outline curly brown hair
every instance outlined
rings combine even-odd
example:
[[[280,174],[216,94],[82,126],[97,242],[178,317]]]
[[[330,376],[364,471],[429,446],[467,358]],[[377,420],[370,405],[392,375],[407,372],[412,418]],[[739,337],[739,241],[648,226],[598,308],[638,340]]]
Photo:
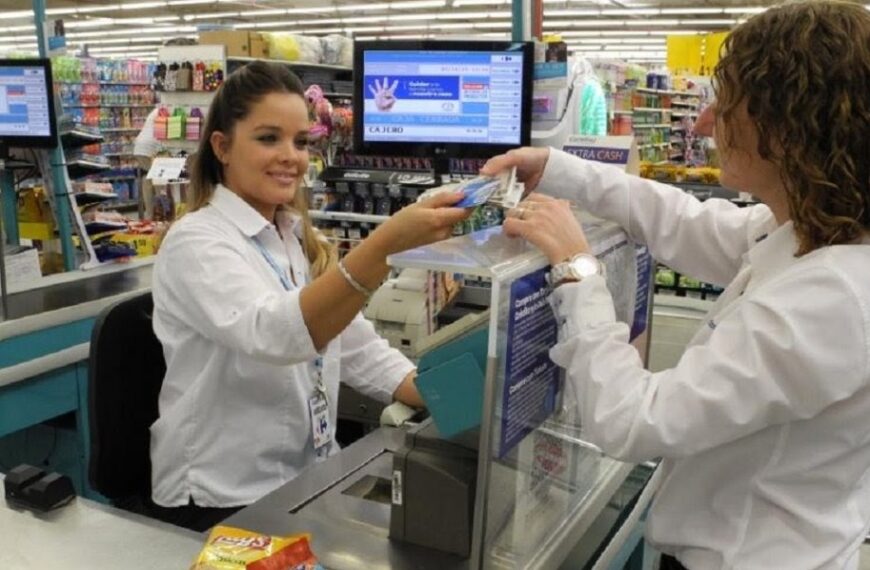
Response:
[[[723,46],[723,55],[714,72],[717,92],[716,112],[726,148],[739,148],[739,134],[732,120],[743,104],[759,133],[758,154],[779,167],[799,245],[797,255],[803,255],[825,245],[854,243],[870,226],[870,154],[870,13],[862,5],[843,2],[814,0],[787,4],[770,9],[750,19],[731,33]]]

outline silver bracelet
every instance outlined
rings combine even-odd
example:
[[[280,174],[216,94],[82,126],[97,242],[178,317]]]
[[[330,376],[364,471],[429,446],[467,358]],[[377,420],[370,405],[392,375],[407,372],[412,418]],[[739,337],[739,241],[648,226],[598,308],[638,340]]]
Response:
[[[337,264],[339,271],[350,286],[358,292],[370,298],[373,295],[374,291],[365,287],[354,278],[352,276],[344,264],[343,260],[339,260]]]

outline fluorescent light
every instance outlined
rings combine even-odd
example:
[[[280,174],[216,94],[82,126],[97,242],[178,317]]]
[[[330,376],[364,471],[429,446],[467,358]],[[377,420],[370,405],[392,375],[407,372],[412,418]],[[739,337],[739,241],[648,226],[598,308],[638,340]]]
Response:
[[[428,29],[428,25],[424,24],[419,25],[411,25],[389,26],[385,26],[384,29],[385,32],[396,32],[405,31],[424,30]]]
[[[331,13],[336,11],[336,8],[332,6],[326,7],[319,7],[297,8],[289,8],[286,12],[288,15],[297,14]]]
[[[214,3],[215,0],[168,0],[167,3],[168,6],[179,6],[198,5]]]
[[[453,7],[471,6],[492,5],[501,5],[508,4],[510,0],[454,0]]]
[[[767,10],[767,7],[744,7],[740,8],[725,8],[724,11],[727,14],[754,14],[761,13]]]
[[[252,10],[239,12],[238,15],[244,17],[261,17],[270,16],[285,15],[287,11],[286,9],[273,9],[269,10]]]
[[[546,17],[575,17],[596,16],[600,15],[600,10],[588,9],[557,9],[555,10],[545,10],[544,15]]]
[[[465,19],[469,20],[480,19],[485,19],[491,16],[489,12],[446,12],[448,13],[436,14],[431,14],[428,16],[432,19]]]
[[[650,31],[649,35],[653,36],[684,35],[697,35],[705,33],[697,30],[678,30],[660,31]]]
[[[403,14],[401,15],[392,15],[388,16],[388,21],[405,21],[422,20],[426,20],[433,19],[431,14]]]
[[[447,4],[446,0],[403,0],[405,1],[391,2],[390,5],[391,9],[428,8],[443,7]]]
[[[659,12],[663,15],[672,15],[715,14],[721,14],[726,12],[723,8],[708,8],[699,7],[695,8],[662,8]]]
[[[369,26],[367,27],[352,27],[344,28],[344,33],[363,33],[378,32],[383,31],[383,26]],[[313,29],[312,32],[316,32]]]
[[[461,23],[452,23],[438,24],[437,29],[449,30],[456,29],[468,29],[473,28],[473,23],[467,22]]]
[[[730,26],[735,24],[737,20],[731,19],[694,19],[690,20],[686,19],[687,20],[680,20],[680,25],[690,25],[713,26]]]
[[[340,5],[336,7],[340,11],[377,11],[388,10],[390,6],[388,3],[373,3],[369,4],[362,4]]]
[[[166,6],[166,1],[149,1],[147,2],[142,2],[127,4],[121,4],[120,6],[121,10],[129,10],[148,9],[161,7]]]
[[[642,20],[628,20],[624,23],[628,26],[642,26],[646,27],[661,26],[676,26],[680,24],[680,21],[675,19],[644,19]]]
[[[13,26],[2,28],[0,28],[0,33],[4,33],[24,31],[32,31],[34,28],[34,24],[29,24],[31,25]]]
[[[336,24],[342,23],[342,18],[325,18],[323,19],[319,19],[299,20],[297,25],[306,25],[304,26],[313,25]]]
[[[661,12],[657,9],[647,8],[630,8],[628,9],[607,9],[601,10],[601,15],[606,16],[619,16],[642,15],[657,15]]]
[[[218,19],[223,18],[236,17],[240,16],[240,12],[230,11],[225,11],[223,12],[218,12],[195,14],[184,15],[183,18],[185,21],[206,19]]]
[[[15,11],[5,12],[0,12],[0,19],[28,19],[32,18],[33,14],[32,10],[19,10]]]
[[[387,19],[387,15],[379,15],[377,16],[364,16],[344,18],[340,19],[341,23],[349,24],[362,23],[370,23],[386,21]]]
[[[474,23],[473,26],[476,29],[512,29],[512,22],[483,22],[481,23]],[[440,25],[437,27],[441,27]]]
[[[76,8],[52,8],[46,10],[46,15],[48,16],[61,15],[74,14],[79,10]]]

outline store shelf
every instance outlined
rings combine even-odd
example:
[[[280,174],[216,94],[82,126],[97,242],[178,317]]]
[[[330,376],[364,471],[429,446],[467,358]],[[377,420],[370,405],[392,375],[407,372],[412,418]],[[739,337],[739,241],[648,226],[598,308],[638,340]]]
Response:
[[[389,219],[389,216],[377,215],[367,215],[348,212],[326,211],[310,210],[309,215],[311,219],[329,221],[341,221],[379,224],[384,222]]]
[[[127,229],[127,223],[122,222],[91,221],[93,222],[85,222],[85,227],[89,235],[101,234],[104,233],[121,231]]]
[[[673,101],[672,100],[671,105],[677,107],[683,107],[694,108],[698,106],[698,103],[691,102],[677,101]]]
[[[655,89],[643,87],[636,87],[635,90],[639,92],[675,96],[692,96],[697,97],[700,95],[696,92],[683,91],[675,90],[665,90]]]
[[[273,59],[267,59],[251,57],[227,57],[227,62],[239,61],[240,62],[263,61],[273,63],[282,64],[293,67],[303,67],[307,68],[328,70],[335,71],[342,71],[351,72],[352,68],[348,67],[332,65],[293,61]]]
[[[111,200],[117,199],[118,195],[116,193],[102,192],[87,191],[85,192],[79,192],[74,194],[77,204],[81,206],[99,203]]]
[[[672,112],[671,115],[673,117],[697,117],[699,113],[695,112]]]
[[[610,112],[615,115],[632,115],[634,111],[630,110],[614,110]]]
[[[101,156],[110,157],[129,157],[136,156],[131,152],[124,152],[122,153],[105,153]]]
[[[68,131],[62,132],[61,135],[63,145],[65,149],[79,148],[87,145],[101,143],[104,139],[100,134],[91,131],[75,128]]]
[[[672,126],[669,124],[664,123],[660,124],[637,124],[633,125],[634,130],[641,129],[648,129],[665,128],[669,128]]]
[[[146,82],[125,82],[103,81],[96,81],[92,80],[84,81],[59,81],[55,80],[54,83],[61,84],[84,85],[82,84],[92,85],[97,84],[111,86],[150,86],[150,83]]]
[[[156,102],[152,104],[78,104],[61,104],[65,108],[152,108],[156,106]]]
[[[665,148],[669,147],[671,143],[653,143],[649,144],[644,144],[638,145],[637,149],[656,148]]]
[[[137,133],[141,131],[141,127],[137,128],[110,128],[100,129],[102,133],[106,134],[107,133]]]
[[[635,113],[639,112],[652,113],[665,113],[670,112],[670,109],[661,108],[641,107],[635,107],[634,110]]]
[[[78,159],[67,162],[67,168],[70,178],[77,178],[88,175],[97,173],[112,168],[109,164],[87,159]]]

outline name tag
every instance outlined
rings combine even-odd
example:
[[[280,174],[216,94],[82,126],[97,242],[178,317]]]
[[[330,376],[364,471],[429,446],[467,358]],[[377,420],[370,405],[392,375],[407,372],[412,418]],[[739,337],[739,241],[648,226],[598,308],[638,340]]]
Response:
[[[327,446],[331,441],[331,428],[327,400],[319,391],[309,399],[309,408],[312,427],[313,445],[315,449],[319,451]]]

